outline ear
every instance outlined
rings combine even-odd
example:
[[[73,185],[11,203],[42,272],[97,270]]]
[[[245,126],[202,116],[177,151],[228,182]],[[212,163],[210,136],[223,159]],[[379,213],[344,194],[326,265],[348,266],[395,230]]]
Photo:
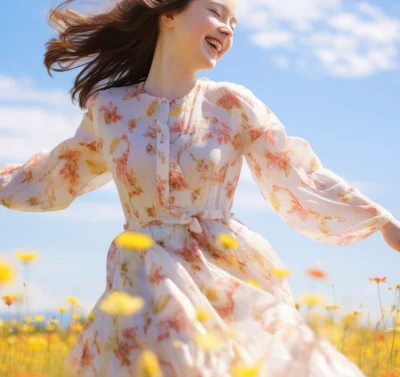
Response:
[[[167,12],[160,15],[160,21],[162,26],[167,28],[171,28],[175,25],[176,15],[179,13],[175,12]]]

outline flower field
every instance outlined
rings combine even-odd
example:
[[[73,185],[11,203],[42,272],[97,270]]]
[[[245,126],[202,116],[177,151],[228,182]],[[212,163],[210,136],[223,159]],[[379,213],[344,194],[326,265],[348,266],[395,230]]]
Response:
[[[54,308],[59,315],[48,318],[44,315],[28,316],[29,295],[19,295],[8,291],[8,285],[15,280],[17,273],[14,266],[7,261],[0,259],[0,285],[1,305],[6,313],[0,321],[0,377],[51,377],[67,375],[67,371],[61,369],[62,362],[76,341],[82,329],[94,319],[94,313],[84,314],[78,297],[66,297],[64,306]],[[368,281],[376,286],[376,301],[382,316],[377,323],[372,322],[370,313],[365,311],[363,303],[358,303],[351,312],[342,312],[340,305],[334,302],[327,302],[324,297],[316,292],[305,293],[297,299],[296,306],[318,337],[326,337],[347,357],[355,362],[368,377],[400,377],[400,285],[397,281],[389,282],[387,277],[370,277]],[[112,291],[99,304],[99,309],[113,317],[132,315],[141,309],[144,303],[141,297],[133,297],[124,292]],[[136,377],[163,377],[156,355],[149,350],[144,350],[136,367]],[[117,239],[118,244],[129,252],[139,252],[152,246],[152,240],[145,235],[133,232],[126,232]],[[217,334],[209,333],[196,336],[196,341],[200,346],[209,349],[218,349],[222,341]],[[237,363],[231,370],[232,377],[258,377],[258,365],[244,365]],[[18,251],[15,258],[28,269],[37,260],[38,252]],[[315,282],[328,279],[327,273],[321,269],[311,268],[303,272]],[[220,234],[220,243],[227,248],[237,248],[236,241],[227,234]],[[385,289],[392,290],[394,299],[392,303],[382,303],[381,292]],[[207,321],[210,313],[198,306],[196,314],[198,321]],[[280,279],[284,279],[292,273],[288,270],[274,270],[270,272]],[[24,287],[29,286],[29,280],[25,278]],[[248,283],[257,286],[257,282],[248,280]],[[66,323],[65,318],[68,314],[70,321]]]

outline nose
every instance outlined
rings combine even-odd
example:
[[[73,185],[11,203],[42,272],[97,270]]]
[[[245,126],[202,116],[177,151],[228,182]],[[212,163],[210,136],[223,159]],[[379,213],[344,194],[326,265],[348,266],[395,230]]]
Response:
[[[224,39],[226,39],[232,36],[233,34],[233,33],[232,29],[224,26],[223,26],[219,28],[219,32],[224,35]]]

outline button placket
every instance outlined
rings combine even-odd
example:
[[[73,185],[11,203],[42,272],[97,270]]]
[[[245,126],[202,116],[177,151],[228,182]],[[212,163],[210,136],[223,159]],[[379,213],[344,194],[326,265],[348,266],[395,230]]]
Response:
[[[169,209],[169,166],[170,144],[170,133],[168,125],[168,116],[169,114],[168,103],[159,100],[155,121],[156,125],[157,145],[156,171],[157,177],[157,182],[159,190],[159,201],[160,209],[165,210]]]

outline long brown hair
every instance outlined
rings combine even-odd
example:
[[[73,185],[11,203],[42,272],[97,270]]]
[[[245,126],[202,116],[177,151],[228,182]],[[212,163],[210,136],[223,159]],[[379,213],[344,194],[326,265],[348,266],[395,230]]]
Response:
[[[70,91],[72,102],[79,91],[79,105],[81,109],[86,107],[87,100],[98,91],[113,87],[129,86],[146,80],[152,63],[159,31],[158,19],[161,14],[169,12],[181,12],[194,0],[113,0],[113,7],[105,12],[86,16],[71,9],[62,9],[75,0],[67,0],[49,11],[47,21],[52,28],[58,32],[58,38],[52,38],[44,45],[48,46],[44,55],[44,63],[50,76],[52,70],[58,72],[84,67],[75,79],[73,87]],[[77,66],[73,65],[81,60],[87,61]],[[53,67],[57,62],[60,68]]]

